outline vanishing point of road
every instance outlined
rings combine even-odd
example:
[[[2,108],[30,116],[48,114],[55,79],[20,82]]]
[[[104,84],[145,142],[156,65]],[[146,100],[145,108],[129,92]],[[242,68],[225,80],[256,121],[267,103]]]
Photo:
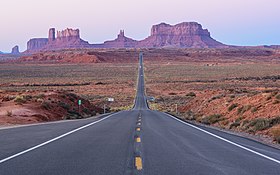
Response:
[[[180,120],[165,113],[150,110],[147,104],[145,93],[143,57],[141,52],[139,58],[138,88],[133,109],[116,113],[104,115],[98,118],[91,118],[79,120],[45,123],[0,130],[0,175],[123,175],[136,174],[159,175],[262,175],[280,175],[280,150],[265,145],[252,140],[202,126],[197,126]]]

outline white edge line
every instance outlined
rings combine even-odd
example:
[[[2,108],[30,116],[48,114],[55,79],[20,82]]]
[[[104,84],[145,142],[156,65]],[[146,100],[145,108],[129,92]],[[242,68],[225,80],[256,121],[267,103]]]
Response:
[[[243,146],[239,144],[232,141],[231,141],[219,136],[207,131],[193,125],[186,122],[180,120],[173,116],[169,114],[165,113],[168,116],[184,124],[194,128],[203,132],[219,139],[236,146],[240,148],[255,154],[272,161],[277,163],[280,164],[280,160],[278,160],[274,158],[270,157],[258,152]]]
[[[73,130],[64,134],[47,141],[36,146],[32,147],[28,149],[13,155],[1,160],[0,159],[0,164],[1,164],[7,161],[17,157],[34,150],[46,145],[50,143],[60,139],[76,132],[83,129],[100,122],[111,117],[116,114],[118,114],[116,113],[114,114],[112,114],[104,118],[94,122],[88,124]]]
[[[0,126],[0,130],[5,130],[19,128],[28,127],[37,126],[46,125],[57,124],[62,123],[73,122],[78,121],[91,120],[89,119],[95,118],[102,117],[102,116],[110,114],[111,113],[106,113],[108,114],[101,114],[96,116],[92,116],[87,118],[79,119],[66,120],[62,120],[54,121],[44,122],[29,124],[16,125],[4,126]]]

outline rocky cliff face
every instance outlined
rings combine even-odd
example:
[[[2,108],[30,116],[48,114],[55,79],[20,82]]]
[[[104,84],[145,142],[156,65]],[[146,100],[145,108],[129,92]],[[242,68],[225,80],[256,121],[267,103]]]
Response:
[[[67,28],[67,29],[61,31],[57,31],[57,36],[56,40],[70,41],[71,40],[79,40],[80,38],[79,29],[74,30],[72,29]]]
[[[153,26],[151,30],[151,35],[147,38],[141,41],[137,41],[130,38],[126,37],[122,29],[119,34],[115,40],[110,41],[106,41],[102,44],[90,44],[80,38],[80,32],[77,28],[76,30],[68,28],[64,30],[55,32],[54,28],[49,29],[49,38],[32,39],[28,42],[27,47],[27,52],[35,52],[41,50],[53,50],[73,48],[160,48],[165,47],[188,48],[216,48],[229,47],[213,39],[207,29],[203,29],[199,23],[193,22],[185,22],[173,26],[168,24],[163,23]]]
[[[118,38],[112,41],[108,41],[104,42],[104,43],[103,47],[106,48],[133,48],[137,45],[137,41],[132,39],[125,36],[124,31],[125,30],[121,30],[117,37]]]
[[[54,29],[50,29],[49,34],[49,41],[47,45],[42,49],[44,50],[55,50],[59,49],[76,48],[88,48],[92,46],[87,42],[81,39],[80,36],[79,29],[75,29],[77,30],[67,28],[67,29],[61,31],[57,31],[57,36],[55,37],[54,31],[55,31]]]
[[[201,25],[195,22],[185,22],[173,26],[168,24],[163,23],[156,25],[153,26],[151,30],[151,36],[150,36],[144,40],[139,42],[138,47],[174,47],[195,48],[202,48],[221,47],[225,47],[225,45],[211,38],[210,34],[207,29],[203,29]]]
[[[19,50],[19,46],[16,46],[12,48],[11,54],[20,54]]]
[[[33,38],[35,39],[30,39],[27,43],[27,52],[35,52],[40,50],[45,46],[47,45],[48,41],[48,39],[46,38]]]
[[[49,28],[49,34],[48,38],[35,38],[28,41],[27,46],[27,52],[36,52],[42,50],[54,50],[72,48],[87,48],[92,46],[89,43],[85,41],[80,38],[79,30],[77,29],[75,30],[67,28],[67,29],[61,31],[57,31],[57,38],[55,35],[55,28],[51,28],[50,30]]]

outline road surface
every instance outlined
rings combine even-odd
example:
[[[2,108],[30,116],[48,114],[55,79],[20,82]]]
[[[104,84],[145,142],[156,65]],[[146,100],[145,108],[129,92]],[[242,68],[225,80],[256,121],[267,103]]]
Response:
[[[97,118],[92,118],[72,121],[48,123],[0,130],[0,175],[76,175],[80,174],[91,175],[117,175],[136,174],[159,175],[237,175],[280,175],[280,150],[262,144],[255,141],[208,128],[187,123],[167,114],[156,111],[149,110],[146,101],[145,92],[143,58],[142,52],[139,57],[138,89],[133,110],[120,112]]]

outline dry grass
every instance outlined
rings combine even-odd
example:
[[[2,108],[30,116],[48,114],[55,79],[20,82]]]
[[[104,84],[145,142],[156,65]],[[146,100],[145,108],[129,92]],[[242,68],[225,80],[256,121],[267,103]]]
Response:
[[[102,107],[103,103],[107,103],[107,98],[111,97],[115,98],[115,102],[106,104],[113,108],[121,108],[132,104],[135,93],[135,89],[137,74],[137,63],[120,63],[112,64],[108,63],[90,64],[27,64],[19,63],[17,64],[6,64],[0,67],[0,90],[16,91],[21,92],[37,90],[35,91],[63,90],[72,91],[91,101],[98,106]],[[20,103],[24,103],[25,98],[19,98],[15,99]]]
[[[275,140],[279,143],[280,143],[280,125],[278,125],[274,127],[271,129],[271,132]]]

